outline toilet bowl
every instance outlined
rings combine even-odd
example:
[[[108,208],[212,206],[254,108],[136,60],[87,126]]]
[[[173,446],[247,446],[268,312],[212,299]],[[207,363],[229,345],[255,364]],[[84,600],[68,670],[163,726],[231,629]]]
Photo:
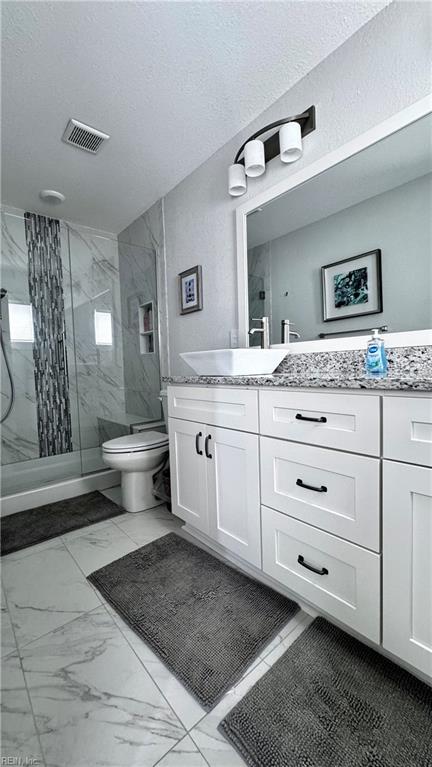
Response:
[[[157,431],[145,431],[106,441],[102,446],[102,457],[106,465],[121,472],[122,504],[125,509],[130,512],[139,512],[159,505],[152,492],[153,488],[153,475],[162,465],[168,453],[168,435]]]

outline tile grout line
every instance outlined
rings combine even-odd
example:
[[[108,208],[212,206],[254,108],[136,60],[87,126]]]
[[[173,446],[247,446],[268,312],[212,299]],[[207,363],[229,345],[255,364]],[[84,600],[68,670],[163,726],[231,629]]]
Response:
[[[39,730],[37,726],[36,718],[32,702],[22,661],[22,658],[20,650],[18,646],[15,629],[9,609],[9,604],[6,593],[2,584],[2,588],[7,610],[13,633],[16,646],[16,653],[19,663],[24,683],[33,723],[33,724],[43,763],[42,767],[46,766],[46,759],[40,736]],[[11,657],[10,655],[6,657]]]
[[[162,763],[162,762],[169,754],[173,752],[176,747],[186,738],[189,737],[196,748],[197,748],[198,752],[202,757],[205,763],[208,767],[212,767],[208,761],[191,736],[189,732],[187,732],[180,741],[176,744],[153,765],[151,767],[156,767]]]
[[[127,643],[134,653],[140,663],[149,675],[155,685],[170,708],[185,730],[185,734],[180,741],[171,748],[170,751],[187,735],[189,734],[201,754],[201,752],[198,745],[192,737],[192,732],[211,712],[207,711],[188,729],[179,715],[174,709],[168,700],[150,671],[145,664],[139,657],[120,626],[115,621],[110,614],[104,602],[102,602],[102,606],[103,606],[113,622],[119,630]],[[279,641],[275,648],[260,660],[259,663],[254,666],[254,668],[261,663],[264,663],[269,670],[271,667],[265,660],[266,657],[279,647],[280,644],[297,628],[302,625],[306,619],[307,615],[306,613],[302,617],[299,623],[292,627],[291,629],[285,637]],[[110,521],[135,544],[139,548],[147,544],[139,544],[130,537],[120,526],[116,524],[114,520]],[[86,579],[88,578],[71,552],[69,552]],[[99,597],[99,594],[96,588],[90,582],[90,585]],[[204,761],[208,764],[207,760]],[[241,681],[240,679],[237,684]]]
[[[182,720],[168,700],[154,678],[149,670],[140,658],[132,645],[129,641],[121,626],[118,625],[111,615],[106,605],[102,603],[102,605],[113,624],[121,634],[140,664],[149,676],[151,680],[156,687],[167,704],[167,705],[174,716],[180,724],[184,731],[184,733],[180,739],[152,766],[154,767],[160,761],[188,735],[188,731]]]
[[[191,738],[194,744],[198,750],[201,755],[203,756],[204,760],[209,767],[211,767],[210,763],[208,761],[200,749],[199,746],[195,740],[193,736],[192,732],[191,730],[188,734]]]
[[[128,532],[127,532],[118,524],[114,522],[113,523],[116,528],[126,535],[132,542],[135,545],[139,548],[144,545],[147,545],[145,544],[140,544],[135,541]]]
[[[172,713],[183,729],[184,733],[180,739],[160,759],[164,758],[188,734],[188,730],[180,717],[169,702],[150,672],[138,655],[120,626],[116,622],[111,615],[105,603],[101,601],[100,605],[93,610],[100,608],[98,607],[103,607],[106,613],[114,625],[120,633],[135,656],[140,664],[149,676],[153,683],[156,687]],[[101,599],[98,591],[88,579],[88,578],[82,567],[64,542],[63,544],[75,563],[98,598]],[[110,520],[116,527],[130,539],[133,544],[139,548],[140,544],[135,541],[118,525],[112,520]]]
[[[144,669],[149,675],[151,679],[157,688],[169,707],[184,729],[185,733],[182,737],[172,748],[179,744],[185,736],[190,734],[191,730],[201,722],[209,712],[205,712],[203,716],[189,729],[188,729],[183,721],[170,703],[154,678],[151,672],[140,658],[129,641],[121,626],[119,626],[110,614],[104,602],[101,602],[102,605],[115,626],[116,626]],[[71,552],[69,552],[86,579],[88,578]],[[95,587],[87,579],[87,581],[99,598],[99,593]],[[133,543],[139,547],[138,543],[128,536]],[[120,527],[118,528],[123,532],[124,532]],[[193,741],[198,748],[197,744]]]
[[[177,712],[174,709],[154,678],[151,672],[140,658],[132,645],[129,641],[121,626],[117,624],[107,608],[106,604],[102,601],[98,591],[88,580],[86,574],[75,557],[70,550],[66,542],[62,536],[51,539],[57,547],[60,543],[62,547],[70,556],[99,600],[100,604],[93,608],[92,610],[86,611],[52,630],[32,640],[24,645],[21,649],[25,649],[34,642],[48,635],[74,621],[103,607],[113,624],[119,631],[141,665],[147,673],[158,690],[176,719],[180,724],[184,731],[182,736],[154,765],[154,767],[158,764],[172,751],[179,745],[183,739],[189,736],[200,754],[207,765],[210,765],[192,735],[192,731],[200,725],[203,721],[212,711],[207,711],[188,729]],[[36,722],[31,699],[24,670],[22,665],[20,649],[17,643],[15,629],[12,622],[6,592],[4,592],[9,617],[11,621],[14,639],[30,705],[36,733],[43,758],[45,759]],[[291,629],[285,637],[279,641],[275,648],[260,659],[259,663],[255,664],[254,668],[262,662],[269,670],[272,666],[265,660],[281,643],[288,638],[291,633],[302,626],[304,631],[306,627],[303,625],[309,616],[305,613],[298,624]],[[115,522],[116,517],[107,521],[105,525],[99,529],[103,529],[111,523],[134,544],[138,548],[146,544],[140,544],[129,535],[120,525]],[[8,659],[15,652],[13,651],[6,656]],[[91,529],[94,526],[86,526]],[[74,536],[71,540],[75,540]]]
[[[307,627],[305,624],[310,616],[303,610],[304,614],[301,619],[276,646],[272,651],[265,656],[266,657],[276,650],[280,645],[284,641],[294,632],[299,629],[301,629],[298,635],[294,641],[296,641],[303,632]],[[205,715],[188,730],[188,734],[193,741],[199,752],[203,757],[207,764],[209,764],[204,755],[201,751],[198,744],[195,739],[193,735],[193,730],[199,726],[203,722],[207,715],[211,713],[211,711],[205,713]],[[270,670],[274,664],[270,665],[263,657],[260,662],[267,666],[267,669]],[[232,709],[236,706],[239,701],[238,701],[233,704]],[[283,654],[289,650],[290,645],[284,652]]]
[[[51,544],[57,543],[63,543],[61,536],[56,536],[56,537],[48,539],[24,548],[7,554],[3,554],[1,557],[2,565],[5,565],[11,562],[19,561],[28,557],[39,553],[49,548]],[[43,547],[34,551],[29,550],[39,546]],[[13,559],[6,559],[9,557],[16,557]]]
[[[7,602],[9,615],[14,633],[14,635],[18,653],[22,650],[26,649],[32,643],[47,636],[57,630],[69,624],[83,616],[86,615],[103,606],[98,593],[91,584],[87,581],[87,577],[73,555],[71,553],[64,542],[59,538],[59,540],[65,551],[69,554],[76,565],[84,576],[88,584],[94,592],[101,603],[90,610],[84,610],[76,616],[45,633],[36,637],[19,647],[16,636],[11,614],[10,614],[8,602],[5,589],[3,587],[5,598]]]
[[[288,633],[265,657],[265,658],[261,658],[260,662],[254,666],[250,673],[259,665],[262,663],[270,670],[274,664],[270,665],[265,659],[267,657],[273,653],[280,645],[284,641],[295,631],[301,627],[302,627],[302,631],[299,632],[299,637],[307,627],[304,624],[309,616],[306,612],[305,614],[301,619]],[[188,730],[188,734],[193,738],[192,731],[201,724],[206,717],[212,711],[208,711]],[[237,683],[234,687],[238,685],[246,677],[242,677]],[[195,744],[199,750],[198,744],[194,741]],[[284,652],[285,652],[290,648],[288,647]],[[234,703],[233,707],[238,704]],[[228,690],[226,694],[228,694]]]

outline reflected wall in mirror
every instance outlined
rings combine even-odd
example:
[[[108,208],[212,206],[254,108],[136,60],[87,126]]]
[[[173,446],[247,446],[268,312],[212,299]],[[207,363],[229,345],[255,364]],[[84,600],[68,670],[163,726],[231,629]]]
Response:
[[[432,117],[428,115],[347,159],[249,214],[247,220],[249,318],[267,315],[271,318],[271,344],[282,343],[282,320],[291,322],[290,342],[316,340],[323,334],[348,335],[367,328],[387,326],[389,332],[432,328],[432,270],[431,247],[432,177]],[[356,257],[374,251],[381,251],[382,286],[377,285],[372,262],[355,261]],[[329,269],[326,294],[323,267],[347,260],[339,269]],[[382,305],[376,292],[382,287]],[[250,337],[250,345],[260,341]],[[344,301],[340,300],[340,290],[344,292]],[[362,268],[356,272],[356,262]]]

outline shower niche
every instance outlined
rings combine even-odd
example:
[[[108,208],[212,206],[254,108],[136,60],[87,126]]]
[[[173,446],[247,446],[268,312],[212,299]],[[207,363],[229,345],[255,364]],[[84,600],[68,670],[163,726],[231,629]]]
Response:
[[[154,337],[155,330],[154,323],[154,308],[153,301],[149,301],[139,305],[139,331],[140,353],[143,354],[151,354],[155,352]]]

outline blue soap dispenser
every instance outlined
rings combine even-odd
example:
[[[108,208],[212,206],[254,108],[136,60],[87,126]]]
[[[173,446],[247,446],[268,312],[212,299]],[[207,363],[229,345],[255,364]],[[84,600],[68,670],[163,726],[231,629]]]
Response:
[[[387,375],[388,365],[384,342],[384,340],[378,336],[378,329],[372,329],[372,336],[368,343],[365,361],[365,369],[368,376],[375,378],[382,378]]]

